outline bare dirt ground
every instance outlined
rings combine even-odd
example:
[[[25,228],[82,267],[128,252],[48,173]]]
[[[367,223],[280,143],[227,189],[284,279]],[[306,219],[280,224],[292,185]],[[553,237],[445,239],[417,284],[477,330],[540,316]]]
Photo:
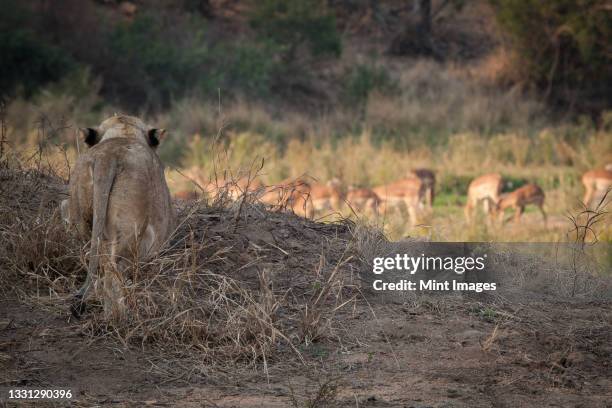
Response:
[[[266,376],[263,366],[220,371],[203,367],[196,354],[176,358],[170,368],[161,366],[162,358],[154,353],[130,349],[111,339],[92,339],[82,331],[82,323],[69,321],[67,314],[54,301],[47,307],[43,296],[34,304],[25,304],[11,298],[0,303],[0,383],[4,385],[38,387],[72,387],[79,391],[78,400],[69,405],[78,406],[108,405],[112,406],[307,407],[321,406],[370,407],[612,407],[612,332],[612,305],[608,303],[573,303],[542,300],[529,305],[488,305],[462,298],[434,298],[414,304],[389,303],[365,298],[355,308],[342,314],[345,344],[323,341],[302,348],[303,364],[289,351],[279,353],[268,365]]]

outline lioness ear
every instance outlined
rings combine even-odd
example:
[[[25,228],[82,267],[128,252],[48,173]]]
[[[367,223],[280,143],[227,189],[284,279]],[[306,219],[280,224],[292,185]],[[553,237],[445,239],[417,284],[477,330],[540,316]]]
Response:
[[[93,128],[80,128],[79,130],[82,136],[84,141],[87,145],[91,147],[98,143],[99,141],[99,135],[97,130]]]
[[[161,141],[163,141],[166,135],[166,130],[164,129],[157,129],[153,128],[155,129],[150,129],[148,132],[148,141],[150,146],[154,148],[155,148],[159,145]]]

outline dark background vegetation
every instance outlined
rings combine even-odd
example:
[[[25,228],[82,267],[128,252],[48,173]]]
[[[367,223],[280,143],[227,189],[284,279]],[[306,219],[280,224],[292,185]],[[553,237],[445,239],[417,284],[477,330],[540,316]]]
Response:
[[[505,87],[520,84],[523,89],[535,90],[553,108],[576,113],[587,113],[595,117],[610,104],[612,84],[611,43],[612,18],[609,4],[604,0],[492,0],[488,2],[448,0],[441,1],[419,0],[392,1],[342,0],[208,0],[153,1],[73,0],[56,1],[38,0],[2,0],[0,20],[0,91],[5,98],[17,95],[32,96],[48,83],[57,81],[77,70],[88,70],[101,81],[100,91],[104,100],[130,111],[157,111],[165,109],[174,101],[187,95],[215,100],[219,89],[229,98],[263,99],[277,103],[321,109],[338,103],[357,107],[372,90],[393,91],[388,61],[379,66],[363,65],[334,69],[347,44],[369,41],[377,53],[398,58],[418,56],[443,61],[461,61],[479,56],[501,41],[513,55],[506,68],[512,73],[499,80]],[[466,9],[484,7],[490,8],[498,32],[475,35],[465,28],[453,26],[454,16]]]

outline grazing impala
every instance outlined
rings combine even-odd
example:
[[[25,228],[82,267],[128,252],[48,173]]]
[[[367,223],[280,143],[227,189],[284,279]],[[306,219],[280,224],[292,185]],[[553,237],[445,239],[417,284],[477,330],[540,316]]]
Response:
[[[231,199],[236,200],[246,193],[258,192],[263,188],[263,184],[259,178],[243,176],[238,178],[222,178],[224,177],[214,178],[205,174],[200,168],[194,166],[183,171],[184,175],[199,186],[209,199],[213,200],[223,196]]]
[[[282,209],[290,209],[297,214],[306,217],[312,217],[314,214],[314,208],[312,196],[313,191],[320,203],[325,201],[323,198],[324,193],[321,192],[320,186],[314,186],[308,181],[301,177],[296,179],[286,179],[275,185],[267,187],[260,198],[261,201],[270,205],[276,206]]]
[[[471,221],[473,212],[480,202],[483,202],[483,210],[490,216],[499,201],[502,187],[502,178],[500,174],[496,173],[492,173],[481,176],[473,180],[468,187],[468,193],[467,202],[464,210],[467,221]]]
[[[547,216],[543,208],[543,206],[545,195],[542,189],[536,184],[531,183],[523,186],[510,193],[503,195],[497,205],[496,209],[499,214],[499,219],[502,223],[506,208],[511,208],[515,210],[514,220],[518,223],[526,205],[533,204],[538,207],[543,217],[545,224],[547,220]]]
[[[423,184],[418,178],[409,178],[397,181],[390,184],[374,188],[373,190],[382,201],[385,208],[394,207],[405,206],[409,216],[411,224],[416,225],[418,210],[422,204],[425,191]]]
[[[279,206],[283,208],[287,207],[291,207],[291,202],[298,196],[307,195],[311,188],[309,182],[302,178],[295,179],[286,179],[277,184],[267,187],[264,191],[260,198],[262,202],[270,205]]]
[[[607,165],[605,169],[587,171],[582,177],[582,182],[585,187],[585,195],[583,201],[585,207],[590,208],[593,204],[597,205],[612,188],[612,169],[608,169]],[[611,199],[609,195],[607,199]]]
[[[419,168],[411,171],[411,175],[420,179],[424,186],[425,193],[424,196],[424,204],[430,208],[432,207],[435,197],[435,186],[436,180],[435,173],[429,169]]]
[[[364,213],[369,212],[375,215],[378,214],[378,210],[381,203],[381,200],[377,194],[372,190],[368,188],[354,188],[353,186],[349,186],[346,196],[346,201],[351,208],[358,212]]]
[[[210,199],[227,198],[236,201],[246,194],[250,194],[260,192],[264,187],[263,183],[257,178],[252,178],[244,176],[235,180],[229,179],[223,179],[213,180],[200,185]]]
[[[344,197],[341,187],[341,183],[339,179],[335,178],[324,184],[311,184],[309,194],[312,205],[313,211],[336,210],[340,210]]]
[[[260,190],[264,187],[262,182],[257,178],[244,176],[234,181],[228,179],[225,184],[229,197],[233,200],[237,200],[245,194],[248,193],[254,193]]]

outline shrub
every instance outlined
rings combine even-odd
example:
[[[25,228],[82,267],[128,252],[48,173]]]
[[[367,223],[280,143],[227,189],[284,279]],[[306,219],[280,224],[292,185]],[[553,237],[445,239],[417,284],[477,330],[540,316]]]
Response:
[[[390,76],[388,72],[384,67],[373,65],[367,65],[361,64],[350,68],[344,77],[343,90],[343,96],[346,104],[363,108],[367,102],[368,98],[373,91],[377,91],[386,94],[396,90],[397,84]]]
[[[172,97],[178,97],[198,82],[199,69],[203,67],[207,56],[207,46],[197,41],[203,33],[194,26],[194,31],[188,44],[179,42],[156,15],[144,15],[137,18],[132,22],[118,25],[109,38],[109,48],[112,58],[110,65],[103,67],[105,79],[105,86],[113,96],[128,99],[128,103],[133,106],[138,106],[144,103],[151,105],[167,105]]]
[[[552,96],[568,98],[562,94],[570,94],[571,102],[577,101],[578,92],[584,97],[597,98],[609,105],[610,95],[608,91],[612,85],[612,73],[609,68],[611,61],[609,50],[609,40],[612,36],[612,16],[606,10],[606,0],[587,0],[578,2],[573,0],[491,0],[497,11],[497,20],[506,32],[520,59],[515,62],[521,69],[524,79],[539,86]]]
[[[211,61],[211,65],[216,64],[211,68],[215,71],[212,77],[217,79],[217,83],[209,83],[209,87],[213,92],[217,89],[239,91],[243,95],[254,98],[264,98],[270,96],[270,91],[275,75],[279,68],[274,58],[274,47],[270,44],[260,44],[248,41],[218,45],[213,51],[215,63]]]
[[[323,0],[263,0],[258,2],[250,18],[251,25],[257,32],[261,38],[277,45],[281,55],[286,62],[291,63],[296,59],[299,49],[305,46],[313,57],[325,55],[339,56],[341,52],[341,38],[336,29],[335,17],[327,8]]]
[[[197,18],[178,20],[188,28],[172,28],[168,22],[154,14],[145,14],[131,22],[119,25],[112,34],[109,41],[112,65],[100,67],[105,78],[105,86],[115,98],[128,102],[129,106],[141,108],[143,104],[153,108],[168,107],[171,101],[186,96],[201,95],[210,100],[216,100],[220,88],[225,95],[235,92],[252,97],[264,97],[268,95],[276,64],[273,57],[273,48],[269,45],[242,39],[238,41],[211,41],[204,27],[205,21]]]
[[[30,96],[40,87],[45,84],[59,79],[73,68],[75,64],[67,54],[60,49],[49,45],[39,39],[32,33],[22,29],[5,31],[1,26],[0,35],[0,55],[2,59],[0,66],[0,97],[6,97],[12,95],[17,89],[21,89],[26,96]]]

